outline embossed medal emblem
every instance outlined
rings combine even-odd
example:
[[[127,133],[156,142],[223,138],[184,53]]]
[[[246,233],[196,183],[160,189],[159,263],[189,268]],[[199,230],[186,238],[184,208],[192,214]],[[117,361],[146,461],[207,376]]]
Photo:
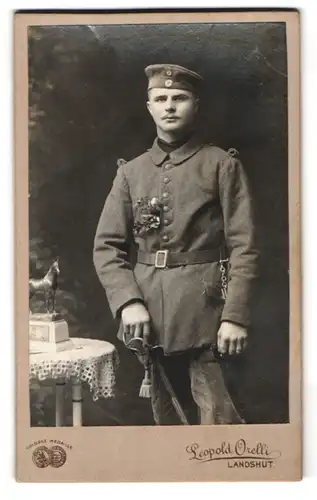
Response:
[[[55,468],[58,468],[65,464],[66,460],[67,457],[66,452],[61,446],[56,445],[51,447],[51,466]]]
[[[49,447],[44,445],[40,445],[35,448],[32,454],[32,459],[34,464],[39,468],[45,468],[50,466],[54,468],[58,468],[62,467],[65,463],[67,458],[67,454],[65,450],[62,446],[56,445]]]
[[[32,459],[35,465],[40,468],[45,468],[49,466],[51,462],[51,450],[46,446],[39,446],[34,450],[32,455]]]

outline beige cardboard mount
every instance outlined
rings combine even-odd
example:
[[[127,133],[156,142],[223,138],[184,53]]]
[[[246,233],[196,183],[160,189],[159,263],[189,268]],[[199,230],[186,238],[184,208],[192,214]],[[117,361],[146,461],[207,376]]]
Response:
[[[15,111],[15,264],[16,296],[15,300],[17,419],[16,478],[24,482],[53,482],[76,481],[80,482],[157,481],[257,481],[300,480],[302,476],[301,404],[301,383],[300,238],[300,76],[299,15],[296,11],[246,12],[209,12],[84,14],[80,13],[66,14],[16,14],[14,19]],[[290,293],[289,408],[290,421],[286,424],[215,426],[194,426],[160,427],[156,426],[108,427],[31,427],[29,418],[28,339],[27,335],[29,310],[28,297],[28,73],[28,45],[27,32],[28,26],[47,25],[182,23],[202,23],[207,22],[243,23],[248,22],[282,22],[286,23],[288,66],[289,222]],[[271,466],[251,466],[231,467],[228,460],[192,460],[193,457],[214,458],[218,456],[228,457],[231,452],[245,456],[271,458]],[[45,464],[48,459],[53,466],[39,467],[34,462]]]

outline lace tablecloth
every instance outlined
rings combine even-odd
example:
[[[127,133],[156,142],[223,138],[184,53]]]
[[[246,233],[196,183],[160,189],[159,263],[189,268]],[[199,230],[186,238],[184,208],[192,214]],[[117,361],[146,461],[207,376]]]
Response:
[[[101,397],[108,398],[114,396],[115,380],[115,373],[119,363],[119,359],[117,351],[113,345],[109,342],[91,339],[77,338],[72,338],[73,348],[68,350],[55,353],[42,353],[30,354],[29,361],[29,380],[35,379],[41,381],[48,379],[63,379],[67,380],[75,378],[89,385],[92,395],[94,401]]]

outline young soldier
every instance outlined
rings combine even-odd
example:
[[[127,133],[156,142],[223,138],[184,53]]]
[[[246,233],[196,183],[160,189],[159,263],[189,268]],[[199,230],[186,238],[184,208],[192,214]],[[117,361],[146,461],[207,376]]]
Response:
[[[234,424],[242,421],[235,408],[225,385],[221,370],[222,356],[233,357],[245,351],[250,320],[249,304],[257,268],[257,252],[254,247],[254,228],[248,183],[240,161],[217,146],[201,143],[195,131],[195,121],[199,105],[199,96],[202,79],[200,75],[178,65],[156,64],[144,69],[148,79],[148,109],[156,125],[157,136],[151,149],[131,161],[119,166],[111,191],[105,203],[96,232],[94,248],[94,262],[97,273],[106,293],[113,316],[121,319],[118,338],[149,337],[150,345],[156,347],[152,352],[152,407],[156,424],[198,423],[205,424]],[[129,250],[133,241],[138,249],[137,262],[134,269],[129,260]],[[229,257],[228,282],[224,263],[225,251]]]

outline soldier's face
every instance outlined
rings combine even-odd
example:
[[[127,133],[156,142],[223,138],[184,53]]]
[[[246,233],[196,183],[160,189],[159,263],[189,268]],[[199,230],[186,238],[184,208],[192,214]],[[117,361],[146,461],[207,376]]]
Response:
[[[153,88],[149,90],[147,106],[150,113],[157,127],[165,132],[179,132],[188,128],[193,121],[198,109],[198,98],[191,92],[186,90],[157,88]]]

